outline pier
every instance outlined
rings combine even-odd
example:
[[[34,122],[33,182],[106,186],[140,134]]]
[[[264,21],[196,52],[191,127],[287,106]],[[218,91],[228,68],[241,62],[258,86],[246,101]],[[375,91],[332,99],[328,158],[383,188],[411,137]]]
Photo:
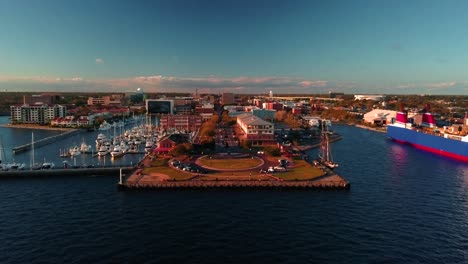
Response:
[[[75,129],[74,130],[70,130],[58,135],[56,135],[41,139],[34,142],[34,146],[35,148],[50,144],[65,137],[71,136],[76,134],[80,131]],[[13,153],[14,154],[29,150],[32,148],[33,143],[28,143],[23,145],[15,147],[12,149]]]
[[[53,177],[82,176],[107,176],[105,175],[114,176],[118,176],[121,171],[123,175],[124,174],[131,173],[135,169],[132,167],[105,167],[101,168],[79,168],[57,169],[29,170],[4,171],[0,171],[0,179],[5,178],[18,178],[41,177]]]

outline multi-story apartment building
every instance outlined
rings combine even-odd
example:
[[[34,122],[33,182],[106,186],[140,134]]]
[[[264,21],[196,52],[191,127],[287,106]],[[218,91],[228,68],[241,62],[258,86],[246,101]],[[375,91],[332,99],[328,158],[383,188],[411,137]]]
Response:
[[[32,105],[24,104],[22,105],[16,105],[10,106],[11,123],[19,123],[42,124],[49,124],[51,120],[52,120],[58,117],[65,117],[66,111],[66,107],[61,105],[57,105],[49,106],[45,104],[38,104]]]
[[[238,126],[242,129],[243,133],[241,137],[242,140],[250,141],[252,144],[252,146],[271,145],[277,144],[274,137],[274,126],[272,123],[265,121],[258,117],[250,113],[245,113],[237,117],[237,122]]]
[[[198,115],[162,115],[159,117],[160,123],[160,127],[164,129],[175,129],[180,131],[184,130],[189,131],[195,131],[200,128],[200,127],[202,123],[202,117]]]

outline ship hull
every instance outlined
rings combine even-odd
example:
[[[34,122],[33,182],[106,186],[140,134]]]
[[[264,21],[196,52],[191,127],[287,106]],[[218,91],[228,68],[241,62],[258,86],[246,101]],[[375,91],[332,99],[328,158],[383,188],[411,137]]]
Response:
[[[465,162],[468,162],[468,143],[457,140],[446,138],[440,136],[428,134],[409,129],[399,127],[391,126],[387,126],[387,136],[397,142],[410,145],[416,148],[429,152],[444,156]]]

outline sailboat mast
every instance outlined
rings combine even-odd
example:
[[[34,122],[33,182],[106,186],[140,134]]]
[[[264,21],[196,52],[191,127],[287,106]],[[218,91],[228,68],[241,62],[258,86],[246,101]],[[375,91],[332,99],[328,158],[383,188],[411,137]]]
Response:
[[[32,160],[31,169],[32,169],[35,163],[35,156],[34,141],[34,134],[32,131],[32,145],[31,143],[32,147]]]

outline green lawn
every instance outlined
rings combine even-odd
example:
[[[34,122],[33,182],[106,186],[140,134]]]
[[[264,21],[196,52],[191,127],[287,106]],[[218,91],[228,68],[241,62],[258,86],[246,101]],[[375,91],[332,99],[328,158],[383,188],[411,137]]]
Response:
[[[253,168],[260,165],[262,161],[257,158],[253,158],[229,159],[210,159],[210,158],[206,156],[199,159],[200,164],[203,166],[209,167],[217,169],[230,169],[243,170],[251,168]]]
[[[297,160],[293,162],[295,163],[295,167],[291,168],[288,168],[288,171],[275,173],[274,176],[281,178],[285,180],[309,180],[324,175],[323,171],[315,167],[314,167],[305,161],[303,160]]]
[[[143,173],[160,173],[168,175],[171,179],[180,180],[185,180],[189,179],[194,176],[193,175],[187,172],[180,170],[174,169],[168,166],[168,160],[170,159],[157,159],[151,162],[152,167],[143,169]]]

